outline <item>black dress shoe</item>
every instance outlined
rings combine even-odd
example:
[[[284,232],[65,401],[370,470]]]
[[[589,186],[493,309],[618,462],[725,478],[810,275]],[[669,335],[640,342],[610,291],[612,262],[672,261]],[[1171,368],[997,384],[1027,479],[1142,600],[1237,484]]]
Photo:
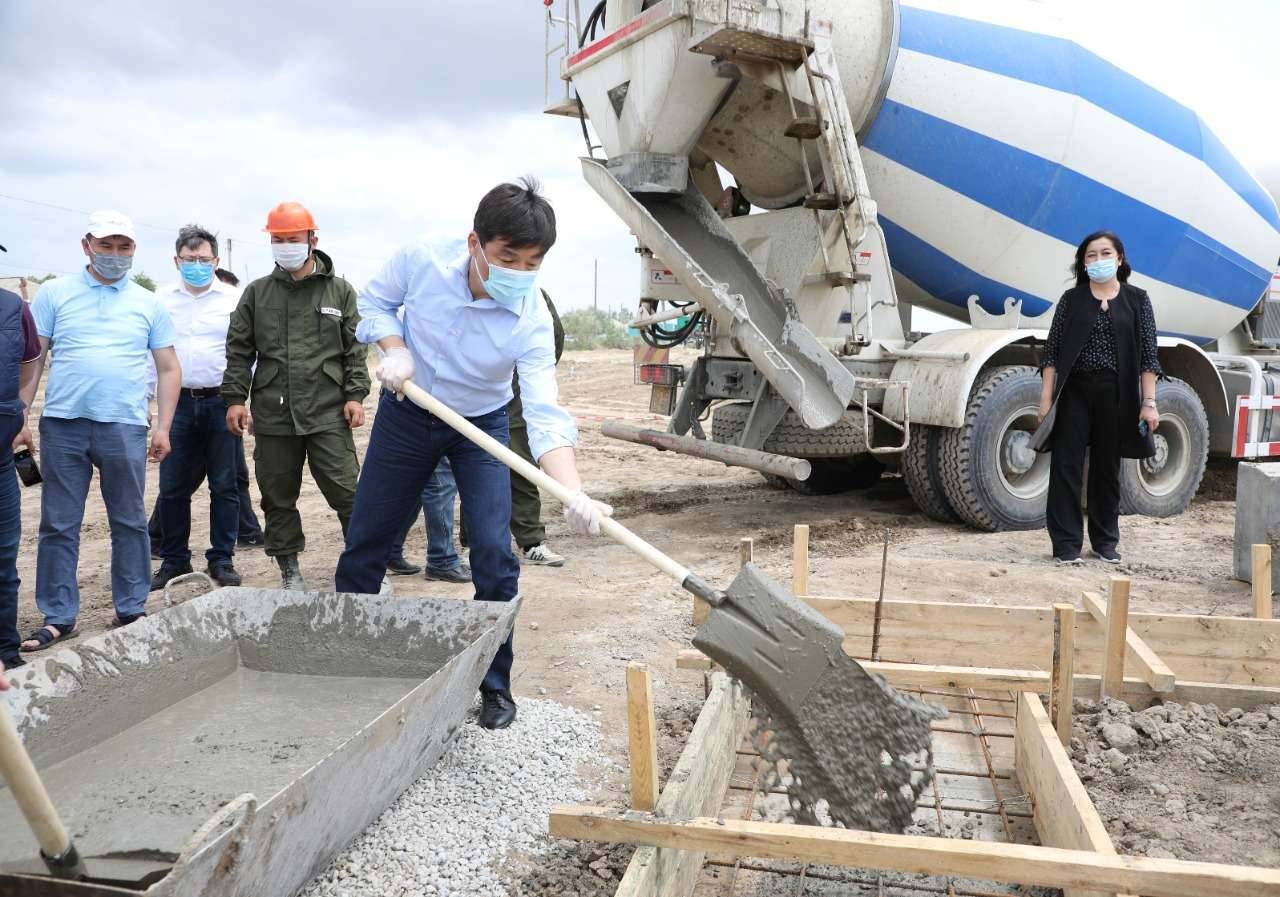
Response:
[[[208,566],[207,574],[219,587],[234,587],[242,585],[242,577],[230,562],[223,562]]]
[[[487,729],[499,729],[508,727],[515,720],[517,713],[517,706],[508,691],[481,689],[482,703],[479,719],[479,725]]]
[[[402,554],[388,559],[387,568],[387,573],[391,575],[401,576],[408,575],[415,575],[422,572],[422,568],[409,562]]]
[[[150,591],[162,590],[171,580],[179,576],[193,572],[192,566],[188,563],[184,565],[171,565],[167,563],[163,563],[160,568],[154,575],[150,587]]]

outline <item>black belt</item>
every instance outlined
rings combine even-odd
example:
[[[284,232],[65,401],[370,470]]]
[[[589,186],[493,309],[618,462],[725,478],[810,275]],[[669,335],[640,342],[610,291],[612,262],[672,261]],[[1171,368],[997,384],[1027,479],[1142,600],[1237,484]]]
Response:
[[[221,396],[221,387],[190,388],[182,387],[179,394],[188,396],[192,398],[206,398]]]

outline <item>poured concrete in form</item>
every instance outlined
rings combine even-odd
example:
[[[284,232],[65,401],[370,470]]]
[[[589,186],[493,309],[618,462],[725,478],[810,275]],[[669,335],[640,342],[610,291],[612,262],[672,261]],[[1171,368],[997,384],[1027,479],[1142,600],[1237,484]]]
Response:
[[[155,894],[290,895],[441,755],[462,721],[490,659],[511,625],[517,606],[464,601],[223,589],[129,627],[64,649],[17,673],[11,705],[27,743],[84,854],[144,851],[176,855],[217,809],[244,792],[255,794],[258,810],[215,832],[182,868],[152,890]],[[0,788],[0,862],[32,858],[37,849],[5,791]]]

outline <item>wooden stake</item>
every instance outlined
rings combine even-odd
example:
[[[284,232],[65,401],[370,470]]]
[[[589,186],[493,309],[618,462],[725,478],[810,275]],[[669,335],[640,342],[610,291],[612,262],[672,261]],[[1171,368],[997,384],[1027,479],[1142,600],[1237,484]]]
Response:
[[[1131,583],[1127,577],[1112,577],[1110,581],[1110,593],[1107,607],[1101,682],[1101,697],[1119,698],[1123,687],[1126,645],[1126,637],[1128,630],[1128,605]]]
[[[740,565],[744,566],[749,563],[753,563],[753,540],[750,538],[741,538],[739,545]]]
[[[1263,619],[1272,619],[1272,550],[1270,544],[1254,544],[1252,548],[1252,590],[1254,611],[1253,617]]]
[[[629,754],[631,774],[631,792],[633,808],[647,812],[652,811],[656,806],[658,798],[658,771],[656,751],[656,732],[655,715],[652,697],[650,672],[644,664],[633,662],[628,664],[626,675],[628,707]]]
[[[1126,655],[1126,662],[1133,665],[1138,676],[1150,685],[1153,691],[1160,693],[1169,693],[1175,688],[1176,677],[1173,671],[1130,626],[1125,631]],[[1096,593],[1084,592],[1082,598],[1087,612],[1100,624],[1105,628],[1109,614]]]
[[[889,547],[890,535],[889,530],[885,529],[879,591],[875,608],[873,622],[872,649],[871,660],[880,661],[879,643],[882,618],[886,575],[887,571],[887,556]]]
[[[1054,604],[1054,640],[1052,666],[1051,705],[1053,722],[1059,739],[1064,746],[1069,746],[1071,737],[1074,687],[1073,677],[1075,608],[1069,603]]]
[[[809,591],[808,587],[809,547],[809,525],[796,525],[794,529],[793,574],[793,593],[798,596],[807,595]]]

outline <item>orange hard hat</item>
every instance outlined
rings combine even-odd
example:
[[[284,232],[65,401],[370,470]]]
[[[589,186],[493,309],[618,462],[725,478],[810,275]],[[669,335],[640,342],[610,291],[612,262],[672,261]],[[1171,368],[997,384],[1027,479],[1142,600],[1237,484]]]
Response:
[[[268,233],[285,233],[303,231],[313,231],[317,229],[314,218],[307,208],[297,202],[285,202],[276,206],[268,213],[266,225],[263,230]]]

